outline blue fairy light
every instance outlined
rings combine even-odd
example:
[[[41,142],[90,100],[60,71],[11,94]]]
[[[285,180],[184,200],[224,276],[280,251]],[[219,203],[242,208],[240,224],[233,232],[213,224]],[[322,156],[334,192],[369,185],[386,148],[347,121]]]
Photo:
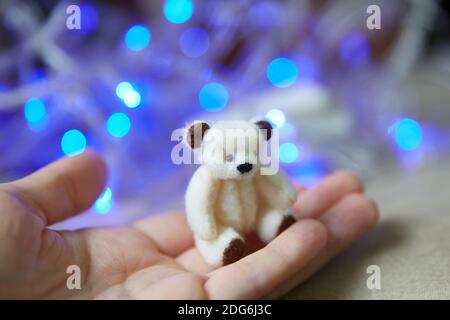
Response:
[[[103,193],[96,201],[94,206],[96,211],[100,214],[106,214],[111,210],[112,206],[112,192],[111,188],[108,187]]]
[[[112,136],[117,138],[121,138],[125,136],[129,133],[131,126],[131,122],[129,118],[126,114],[119,112],[113,114],[108,118],[107,123],[107,130]]]
[[[124,99],[126,93],[131,90],[135,90],[134,89],[131,83],[124,81],[122,82],[120,82],[116,87],[116,94],[120,99]]]
[[[93,32],[97,27],[99,20],[99,16],[97,10],[93,5],[89,4],[82,4],[81,6],[80,4],[81,20],[81,27],[80,32],[88,34],[89,33]]]
[[[87,143],[86,139],[84,135],[81,131],[74,129],[67,131],[63,136],[61,142],[61,147],[64,154],[68,156],[74,156],[83,153],[86,148]]]
[[[297,147],[295,144],[286,142],[288,143],[282,143],[279,149],[279,157],[282,163],[292,163],[296,161],[299,155],[299,152]]]
[[[46,109],[46,107],[44,103],[41,99],[36,98],[32,98],[27,101],[24,106],[24,113],[25,117],[29,124],[37,124],[42,123],[45,119],[47,114]]]
[[[187,56],[191,58],[197,58],[203,55],[207,51],[209,47],[210,41],[208,33],[204,30],[200,28],[191,28],[186,30],[181,34],[179,42],[180,48],[183,53]]]
[[[125,93],[123,100],[125,104],[128,108],[135,108],[139,106],[141,102],[141,95],[135,90],[130,90]]]
[[[163,8],[164,14],[167,20],[172,23],[177,24],[183,23],[189,20],[192,16],[194,9],[193,4],[191,0],[166,0]]]
[[[298,75],[298,69],[295,63],[291,60],[287,58],[276,58],[268,65],[267,72],[267,77],[269,81],[273,86],[281,88],[285,88],[291,86],[296,82]]]
[[[345,35],[341,41],[340,46],[340,58],[343,64],[348,67],[360,67],[366,65],[369,60],[370,56],[370,47],[369,42],[364,34],[360,32],[350,32]]]
[[[200,91],[199,96],[200,105],[207,111],[212,112],[216,112],[222,110],[226,106],[228,102],[229,96],[227,89],[222,85],[218,83],[212,82],[202,87]]]
[[[120,82],[116,87],[116,94],[124,103],[128,108],[135,108],[139,106],[142,100],[140,93],[135,89],[131,83],[124,81],[125,82]]]
[[[328,166],[324,160],[319,158],[312,158],[310,159],[306,159],[291,167],[287,169],[288,174],[293,180],[298,182],[302,185],[306,187],[312,187],[316,185],[322,178],[326,176],[329,170]]]
[[[144,26],[140,25],[135,25],[128,30],[125,36],[125,42],[127,47],[131,50],[136,51],[140,51],[146,48],[150,42],[151,38],[151,34],[149,30],[149,29]]]
[[[286,120],[284,113],[281,110],[277,109],[271,109],[273,110],[269,110],[266,114],[266,118],[273,124],[275,128],[281,128],[284,124]]]
[[[423,137],[423,133],[420,125],[417,121],[408,118],[404,118],[396,122],[390,130],[391,132],[393,128],[394,138],[395,136],[395,141],[399,148],[405,151],[411,151],[415,149],[421,145]]]

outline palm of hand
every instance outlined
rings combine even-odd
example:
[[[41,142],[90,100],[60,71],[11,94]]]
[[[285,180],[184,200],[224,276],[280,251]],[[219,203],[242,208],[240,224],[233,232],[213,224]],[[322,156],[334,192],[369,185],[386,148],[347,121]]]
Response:
[[[264,248],[253,235],[247,240],[252,253],[235,263],[215,270],[205,263],[193,245],[192,235],[182,213],[169,214],[145,219],[127,227],[117,228],[100,228],[59,232],[47,228],[47,226],[80,212],[89,207],[102,191],[106,175],[106,169],[100,158],[91,151],[79,156],[62,160],[24,179],[11,183],[0,185],[1,220],[0,229],[0,298],[96,298],[187,299],[218,298],[231,299],[276,297],[302,282],[353,241],[372,227],[377,221],[378,213],[375,205],[363,195],[360,181],[349,173],[335,173],[313,189],[301,192],[294,211],[300,220]],[[66,285],[69,275],[66,271],[69,265],[78,265],[81,270],[81,290],[69,290]]]

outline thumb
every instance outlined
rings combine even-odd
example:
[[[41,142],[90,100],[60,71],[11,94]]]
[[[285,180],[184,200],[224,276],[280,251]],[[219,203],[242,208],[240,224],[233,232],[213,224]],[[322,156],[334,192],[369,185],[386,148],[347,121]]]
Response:
[[[88,150],[80,155],[61,159],[47,166],[33,174],[20,180],[5,185],[6,189],[10,188],[17,192],[31,205],[35,207],[43,213],[46,219],[46,224],[50,225],[82,212],[90,207],[102,192],[104,188],[107,175],[107,171],[105,163],[99,155],[92,151]]]

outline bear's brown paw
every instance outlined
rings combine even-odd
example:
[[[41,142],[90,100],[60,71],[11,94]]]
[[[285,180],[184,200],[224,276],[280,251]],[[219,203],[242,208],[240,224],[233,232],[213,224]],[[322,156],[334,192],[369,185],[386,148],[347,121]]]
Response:
[[[297,221],[296,220],[293,216],[289,214],[289,215],[284,216],[283,219],[280,224],[278,230],[278,235],[280,234],[293,224]]]
[[[238,238],[234,238],[229,244],[228,247],[224,250],[223,257],[223,265],[227,265],[235,262],[239,260],[243,256],[245,249],[245,244],[243,240]]]

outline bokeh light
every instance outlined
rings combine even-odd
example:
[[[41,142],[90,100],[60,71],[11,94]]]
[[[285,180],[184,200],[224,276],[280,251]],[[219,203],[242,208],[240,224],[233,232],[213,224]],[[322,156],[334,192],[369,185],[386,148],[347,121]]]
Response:
[[[281,143],[279,150],[279,157],[281,162],[286,163],[292,163],[296,161],[299,155],[299,151],[296,145],[292,143],[287,142],[282,144]]]
[[[306,159],[286,169],[293,180],[299,183],[303,186],[309,188],[314,186],[318,184],[330,171],[326,162],[321,158],[309,158],[311,159]]]
[[[343,64],[348,67],[353,68],[357,67],[361,67],[365,65],[369,62],[370,54],[370,48],[369,43],[366,37],[363,33],[359,32],[350,32],[345,35],[342,40],[340,44],[340,57]]]
[[[24,115],[29,124],[36,124],[40,123],[45,120],[47,114],[46,109],[46,107],[44,103],[41,99],[36,98],[32,98],[27,101],[24,106]]]
[[[94,6],[90,4],[85,3],[80,5],[81,19],[81,29],[78,30],[83,33],[88,34],[92,32],[97,28],[99,21],[99,16],[97,10]]]
[[[120,82],[116,87],[116,94],[120,99],[124,99],[126,93],[131,90],[135,90],[134,89],[131,83],[124,81],[122,82]]]
[[[228,102],[229,96],[228,92],[224,86],[218,83],[213,82],[206,84],[200,91],[199,96],[200,106],[207,111],[212,112],[216,112],[222,110],[226,106]]]
[[[277,109],[271,109],[273,110],[269,110],[266,114],[266,118],[271,122],[274,127],[279,129],[280,128],[283,126],[286,120],[284,113],[281,110]]]
[[[80,130],[73,129],[66,132],[63,136],[61,140],[61,147],[64,154],[68,156],[74,156],[82,153],[86,149],[87,141],[84,135]]]
[[[125,41],[126,45],[129,49],[134,51],[138,51],[142,50],[146,48],[150,42],[151,38],[151,34],[148,28],[145,27],[141,25],[137,25],[132,27],[127,31],[127,32],[125,36]]]
[[[108,187],[103,193],[96,201],[94,206],[96,211],[100,214],[107,214],[112,208],[112,192],[111,188]]]
[[[186,30],[181,34],[179,42],[180,48],[183,53],[187,56],[191,58],[197,58],[205,54],[209,47],[210,41],[208,33],[204,30],[200,28],[191,28]]]
[[[135,108],[139,106],[141,102],[141,97],[139,93],[135,90],[130,90],[125,93],[123,100],[125,104],[128,108]]]
[[[193,14],[194,8],[193,4],[191,0],[166,0],[165,2],[163,11],[166,18],[169,22],[177,24],[183,23],[189,20]]]
[[[43,83],[47,81],[47,71],[42,68],[38,67],[31,69],[29,73],[25,74],[24,82],[27,83],[31,83],[35,82],[40,81]]]
[[[107,129],[110,134],[114,137],[119,138],[121,138],[125,136],[129,133],[131,126],[131,122],[129,118],[126,114],[119,112],[113,114],[108,118],[107,123]]]
[[[269,81],[273,86],[281,88],[285,88],[290,86],[294,84],[297,79],[298,75],[298,69],[296,65],[292,60],[285,58],[276,58],[268,65],[267,72],[267,77]]]
[[[422,128],[418,122],[412,119],[405,118],[396,122],[391,128],[391,130],[393,129],[395,141],[399,148],[405,151],[411,151],[415,149],[421,145],[423,136]]]

